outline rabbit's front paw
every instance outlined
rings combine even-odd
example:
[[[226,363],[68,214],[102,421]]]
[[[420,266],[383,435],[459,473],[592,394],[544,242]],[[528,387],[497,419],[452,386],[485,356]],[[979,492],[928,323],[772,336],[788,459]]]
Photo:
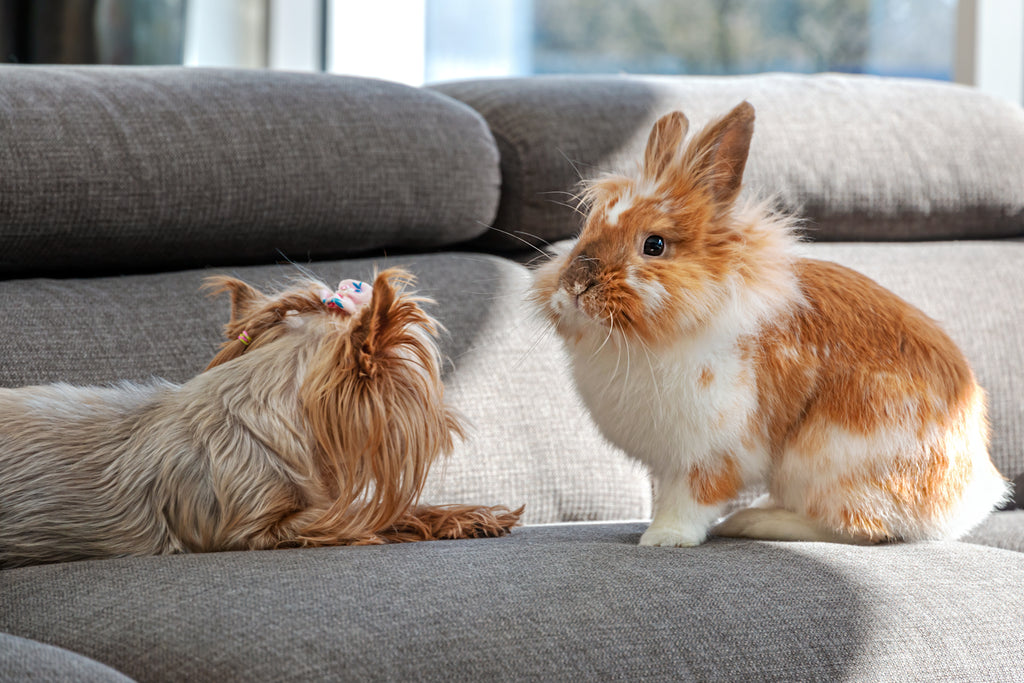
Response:
[[[676,547],[691,547],[699,545],[706,539],[706,531],[694,528],[674,528],[651,525],[641,536],[639,544],[645,546]]]

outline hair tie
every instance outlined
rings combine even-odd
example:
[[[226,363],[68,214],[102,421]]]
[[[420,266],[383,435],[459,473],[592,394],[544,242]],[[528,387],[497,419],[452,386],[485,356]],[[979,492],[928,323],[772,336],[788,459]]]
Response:
[[[345,310],[344,299],[336,293],[327,293],[325,294],[321,294],[321,301],[329,308],[333,308],[343,310]]]
[[[247,346],[252,342],[251,338],[247,332],[248,331],[244,331],[238,336],[238,340],[244,345]]]
[[[355,280],[343,280],[335,291],[321,289],[319,293],[321,300],[328,308],[351,312],[355,312],[370,300],[372,296],[372,286],[364,282]]]

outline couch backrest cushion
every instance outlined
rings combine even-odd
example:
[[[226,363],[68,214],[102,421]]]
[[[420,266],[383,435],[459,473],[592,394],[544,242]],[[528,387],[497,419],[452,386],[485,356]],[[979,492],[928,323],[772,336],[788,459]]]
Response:
[[[748,192],[775,197],[782,208],[803,214],[809,238],[824,240],[908,240],[993,237],[1024,235],[1024,110],[968,88],[931,81],[839,75],[794,75],[774,74],[743,77],[557,77],[451,82],[433,88],[468,104],[488,119],[501,153],[503,192],[495,227],[538,243],[571,236],[580,228],[573,195],[580,179],[608,171],[632,169],[639,158],[652,123],[660,116],[677,108],[686,112],[693,130],[746,99],[754,105],[758,118],[745,180]],[[493,230],[482,238],[493,247],[516,247],[521,241]]]
[[[0,77],[0,278],[39,274],[121,272],[193,266],[272,262],[287,258],[300,262],[382,249],[424,249],[464,241],[483,232],[496,213],[500,183],[497,151],[485,122],[467,106],[433,92],[382,81],[328,75],[170,67],[144,68],[3,66]]]

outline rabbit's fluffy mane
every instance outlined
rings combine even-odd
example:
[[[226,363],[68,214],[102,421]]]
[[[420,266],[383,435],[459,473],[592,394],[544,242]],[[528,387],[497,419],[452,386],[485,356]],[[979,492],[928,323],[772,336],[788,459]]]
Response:
[[[585,182],[579,197],[588,219],[579,241],[579,249],[593,259],[607,263],[621,261],[618,281],[607,281],[608,286],[623,286],[639,296],[618,296],[613,337],[625,344],[634,338],[649,346],[660,346],[690,334],[722,324],[753,331],[765,319],[799,303],[802,298],[791,267],[799,252],[798,219],[773,209],[773,201],[752,198],[722,205],[708,189],[713,173],[704,167],[711,151],[696,152],[690,147],[678,150],[679,159],[655,177],[642,165],[634,175],[607,174]],[[676,249],[687,252],[685,263],[651,261],[630,263],[628,257],[638,252],[646,234],[662,234]],[[609,226],[619,233],[610,241],[606,233]]]

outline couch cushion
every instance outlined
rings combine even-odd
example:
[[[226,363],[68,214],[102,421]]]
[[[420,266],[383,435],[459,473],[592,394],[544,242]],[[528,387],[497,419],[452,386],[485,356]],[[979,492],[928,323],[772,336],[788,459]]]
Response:
[[[650,497],[645,473],[602,440],[576,399],[566,373],[566,360],[554,337],[520,307],[529,278],[524,268],[496,258],[468,253],[394,258],[377,265],[404,264],[422,277],[423,290],[440,301],[434,313],[451,329],[442,344],[452,360],[446,378],[450,396],[473,422],[472,438],[458,449],[446,469],[435,471],[428,484],[428,498],[441,502],[527,503],[527,521],[548,522],[587,519],[641,519],[650,515]],[[171,274],[74,280],[16,280],[0,283],[0,318],[9,322],[0,333],[0,387],[59,381],[86,384],[159,376],[182,382],[201,370],[213,353],[227,309],[224,301],[208,302],[199,292],[200,280],[212,270]],[[993,461],[1008,478],[1024,476],[1024,404],[1024,341],[1019,321],[1024,320],[1024,285],[1017,275],[1024,270],[1024,240],[898,244],[807,244],[807,254],[837,261],[860,270],[918,306],[941,323],[964,350],[988,394]],[[328,280],[370,276],[373,261],[319,263],[314,269]],[[239,268],[229,271],[258,283],[287,280],[295,271],[292,267]],[[1024,490],[1017,488],[1017,505],[1024,507]],[[67,316],[69,301],[77,315]]]
[[[0,122],[6,153],[0,156],[0,276],[137,271],[150,269],[337,257],[385,247],[426,248],[462,241],[480,234],[496,213],[500,180],[496,148],[484,121],[471,109],[440,94],[382,81],[328,75],[218,69],[0,66]]]
[[[965,542],[991,546],[1024,553],[1024,509],[1018,509],[999,512],[992,515],[976,529],[961,540]]]
[[[495,257],[467,253],[318,263],[308,269],[331,283],[346,277],[370,279],[375,266],[403,265],[420,277],[421,291],[439,300],[432,312],[449,328],[441,344],[448,358],[444,379],[450,400],[470,420],[470,435],[448,462],[431,473],[425,495],[430,501],[526,505],[525,521],[546,522],[597,519],[642,519],[650,516],[650,484],[645,472],[602,440],[573,392],[563,351],[552,335],[529,313],[522,301],[530,278],[525,268]],[[200,292],[201,279],[215,271],[186,271],[177,273],[69,280],[29,279],[0,282],[0,358],[0,386],[10,387],[58,381],[87,384],[146,379],[155,375],[181,382],[200,372],[214,355],[229,310],[226,300],[210,300]],[[227,271],[260,286],[285,283],[300,272],[292,266],[234,268]]]
[[[130,679],[104,665],[80,655],[61,648],[3,633],[0,633],[0,680],[11,682],[24,681],[45,681],[49,683],[129,683]]]
[[[748,190],[776,197],[781,206],[806,216],[808,235],[821,240],[878,240],[974,238],[1024,234],[1024,139],[1024,109],[963,87],[929,81],[858,76],[775,74],[739,77],[591,77],[569,76],[453,82],[432,87],[469,104],[488,120],[501,151],[502,199],[495,226],[516,238],[494,231],[482,237],[482,245],[520,249],[519,237],[538,243],[571,236],[580,228],[573,195],[581,178],[612,170],[631,170],[640,158],[651,124],[663,113],[682,108],[695,128],[747,98],[757,109],[757,124],[745,177]]]
[[[642,524],[527,527],[506,538],[387,546],[248,552],[84,562],[0,571],[0,629],[80,652],[141,680],[235,681],[242,671],[249,680],[620,680],[1018,680],[1024,655],[1019,616],[1024,610],[1024,554],[961,543],[854,547],[825,544],[715,540],[695,549],[637,547]]]

